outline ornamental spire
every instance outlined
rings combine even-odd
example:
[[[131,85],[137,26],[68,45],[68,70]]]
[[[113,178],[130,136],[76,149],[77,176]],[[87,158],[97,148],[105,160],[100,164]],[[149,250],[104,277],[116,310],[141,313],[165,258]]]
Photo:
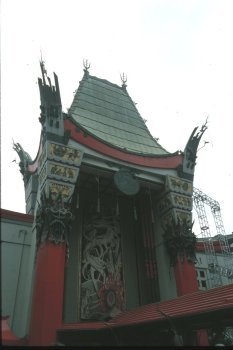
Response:
[[[47,76],[47,72],[45,68],[45,63],[42,59],[42,55],[41,53],[41,57],[40,64],[41,70],[43,82],[44,85],[46,85],[45,76]]]
[[[206,130],[207,128],[207,124],[208,118],[207,118],[205,123],[204,123],[199,131],[197,131],[199,127],[195,127],[187,143],[184,151],[183,168],[183,176],[185,175],[186,178],[193,180],[194,173],[194,169],[196,164],[196,160],[197,156],[198,146],[202,136]]]
[[[89,70],[91,65],[90,64],[87,59],[85,60],[83,60],[84,72],[84,76],[87,77],[89,76]]]
[[[122,87],[125,91],[127,86],[126,84],[127,80],[127,75],[124,73],[121,75],[120,76],[122,83]]]

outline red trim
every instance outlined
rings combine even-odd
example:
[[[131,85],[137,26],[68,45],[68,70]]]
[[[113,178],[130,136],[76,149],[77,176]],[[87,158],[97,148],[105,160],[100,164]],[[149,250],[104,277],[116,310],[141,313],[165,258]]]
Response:
[[[40,139],[40,143],[38,152],[36,158],[33,163],[28,165],[28,170],[30,173],[34,173],[37,170],[38,166],[39,158],[42,152],[42,143]]]
[[[33,217],[32,215],[16,212],[4,209],[0,209],[1,218],[3,218],[17,221],[21,221],[31,223],[33,222]]]
[[[194,263],[190,262],[187,261],[186,256],[184,259],[183,263],[181,262],[179,257],[178,256],[178,261],[174,268],[176,283],[177,295],[180,296],[186,294],[191,293],[198,290],[198,284],[195,267]]]
[[[196,244],[196,248],[197,252],[205,252],[205,249],[204,242],[197,242]],[[213,244],[215,252],[222,252],[222,249],[219,241],[215,240],[217,241],[213,241]]]
[[[46,346],[54,344],[56,340],[56,332],[57,328],[61,327],[62,321],[63,298],[64,284],[64,278],[65,256],[66,249],[65,244],[56,245],[51,242],[47,242],[39,248],[37,255],[34,289],[29,338],[29,346]]]
[[[169,169],[175,169],[182,164],[183,160],[183,155],[154,156],[145,156],[137,155],[120,150],[110,146],[90,135],[85,135],[84,137],[84,132],[77,132],[77,126],[71,121],[65,118],[64,123],[64,130],[71,132],[70,138],[77,142],[105,155],[130,163],[147,167]],[[39,150],[36,158],[33,163],[28,165],[28,171],[33,173],[37,170],[38,166],[38,161],[41,154],[42,148],[40,142]]]
[[[146,156],[142,156],[129,153],[119,150],[104,143],[98,140],[90,135],[84,136],[83,131],[77,132],[77,126],[73,124],[73,122],[67,119],[64,122],[65,131],[70,130],[71,133],[70,138],[77,142],[90,148],[96,151],[111,157],[134,164],[140,165],[148,167],[170,169],[174,169],[181,165],[183,160],[183,155],[171,155],[166,157]]]

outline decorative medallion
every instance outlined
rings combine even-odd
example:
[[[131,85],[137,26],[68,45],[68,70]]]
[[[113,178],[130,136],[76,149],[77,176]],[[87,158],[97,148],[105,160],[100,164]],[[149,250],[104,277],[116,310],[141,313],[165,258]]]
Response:
[[[114,180],[115,184],[120,191],[127,195],[134,195],[138,193],[140,187],[138,181],[137,182],[129,172],[124,170],[121,170],[114,174]]]

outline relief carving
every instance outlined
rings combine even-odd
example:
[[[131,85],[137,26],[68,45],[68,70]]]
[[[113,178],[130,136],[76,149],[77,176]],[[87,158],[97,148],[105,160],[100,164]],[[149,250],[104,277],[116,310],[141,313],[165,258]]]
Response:
[[[184,256],[186,256],[187,260],[191,262],[195,262],[196,260],[195,250],[196,244],[196,235],[192,232],[193,222],[191,225],[189,221],[185,220],[182,221],[178,218],[177,222],[173,219],[167,226],[165,230],[164,237],[165,245],[169,254],[170,258],[171,265],[174,266],[177,262],[179,256],[183,262]]]
[[[72,214],[71,209],[69,203],[64,203],[60,194],[54,202],[51,195],[51,193],[48,199],[43,192],[41,196],[41,201],[37,209],[35,221],[36,221],[37,243],[37,247],[42,243],[48,240],[58,244],[66,242],[67,248],[67,256],[68,254],[68,237],[70,232],[72,219]]]
[[[96,215],[84,225],[82,254],[81,287],[81,318],[86,319],[103,319],[113,313],[117,313],[124,309],[123,271],[122,266],[121,244],[119,223],[116,217]]]

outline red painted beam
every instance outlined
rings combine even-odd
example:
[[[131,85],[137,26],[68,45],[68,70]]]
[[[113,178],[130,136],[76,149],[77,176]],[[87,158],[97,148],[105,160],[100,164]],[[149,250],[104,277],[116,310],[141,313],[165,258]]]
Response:
[[[66,119],[64,122],[64,126],[66,131],[70,130],[71,133],[70,138],[77,142],[105,155],[112,157],[119,160],[142,166],[155,168],[174,169],[181,165],[183,160],[183,155],[179,154],[175,155],[161,156],[148,156],[138,155],[125,151],[115,148],[101,141],[90,135],[85,135],[84,131],[77,132],[77,126],[70,120]]]
[[[176,154],[165,156],[148,156],[138,155],[125,151],[116,148],[90,135],[83,132],[84,131],[77,132],[77,127],[71,120],[65,119],[64,124],[65,131],[70,131],[71,133],[70,138],[79,143],[102,154],[109,156],[113,158],[133,164],[154,168],[169,169],[175,169],[182,164],[183,160],[183,154]],[[38,161],[41,154],[42,149],[41,140],[40,143],[39,150],[36,158],[32,163],[28,165],[28,172],[33,173],[38,169]]]

